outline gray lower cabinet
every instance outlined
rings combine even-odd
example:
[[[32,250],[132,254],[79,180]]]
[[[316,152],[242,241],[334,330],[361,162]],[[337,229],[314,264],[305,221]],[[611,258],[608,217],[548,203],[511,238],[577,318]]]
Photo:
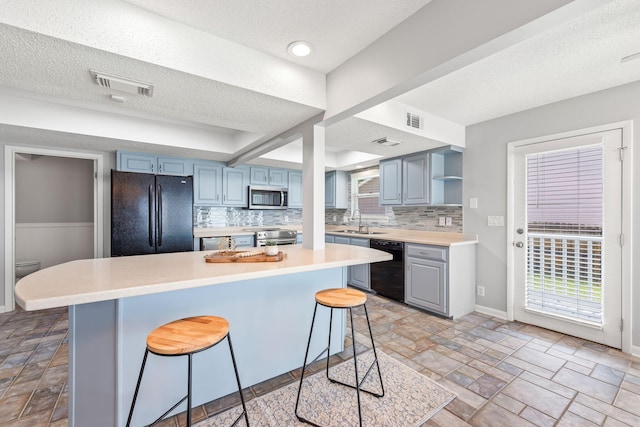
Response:
[[[447,317],[455,318],[474,311],[475,307],[475,244],[451,246],[447,247],[406,243],[405,248],[405,300],[407,304],[413,305]]]
[[[367,290],[371,290],[370,283],[370,264],[362,264],[348,267],[348,276],[347,280],[348,284]],[[325,242],[358,246],[369,247],[369,239],[353,237],[325,235]]]
[[[443,315],[448,316],[448,305],[447,300],[448,296],[447,283],[447,249],[443,248],[421,245],[407,244],[406,249],[405,301],[409,304],[415,305]]]

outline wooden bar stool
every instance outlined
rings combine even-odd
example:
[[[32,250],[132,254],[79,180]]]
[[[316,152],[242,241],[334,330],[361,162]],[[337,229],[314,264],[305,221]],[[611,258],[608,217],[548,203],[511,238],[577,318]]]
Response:
[[[188,364],[187,394],[179,401],[151,424],[152,426],[163,420],[168,414],[187,399],[187,426],[191,426],[192,386],[192,358],[194,354],[213,347],[226,338],[228,343],[243,410],[232,425],[235,426],[244,415],[248,427],[249,422],[229,332],[229,322],[224,318],[212,316],[197,316],[178,320],[162,325],[151,332],[146,338],[146,347],[126,426],[130,426],[148,354],[152,353],[161,356],[188,356]]]
[[[302,371],[295,409],[296,417],[302,422],[318,427],[319,425],[303,417],[298,414],[298,408],[303,381],[307,364],[308,356],[318,305],[320,305],[330,308],[329,332],[328,345],[320,353],[309,365],[318,360],[325,352],[327,353],[326,364],[326,375],[328,380],[332,382],[356,389],[358,406],[359,423],[362,427],[362,416],[360,395],[360,391],[368,393],[379,398],[384,396],[384,389],[378,360],[366,306],[367,294],[358,290],[346,288],[334,288],[320,291],[315,294],[316,301]],[[329,362],[331,339],[331,330],[333,314],[333,309],[348,309],[350,314],[353,356],[355,372],[355,385],[349,384],[333,379],[329,375]],[[361,306],[363,306],[370,335],[374,359],[360,382],[359,382],[356,348],[356,344],[352,309]],[[378,374],[380,381],[381,393],[377,393],[362,389],[361,386],[364,382],[375,364],[377,368]]]

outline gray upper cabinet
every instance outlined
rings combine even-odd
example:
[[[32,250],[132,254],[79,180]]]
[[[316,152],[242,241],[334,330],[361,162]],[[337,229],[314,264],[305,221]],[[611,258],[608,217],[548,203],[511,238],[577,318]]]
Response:
[[[274,186],[281,187],[287,187],[288,183],[288,170],[284,169],[277,169],[255,166],[250,167],[250,184],[253,185]]]
[[[380,205],[402,205],[402,159],[391,159],[391,160],[380,161],[379,171],[380,175]]]
[[[222,204],[222,174],[223,168],[221,165],[213,164],[194,164],[194,205],[212,205],[216,206]]]
[[[402,181],[403,186],[402,199],[404,205],[424,205],[430,203],[430,178],[429,153],[425,153],[403,158],[402,165],[403,168]]]
[[[344,171],[331,171],[326,173],[325,174],[325,208],[348,209],[348,173]]]
[[[158,157],[158,174],[169,175],[174,175],[185,176],[192,175],[193,171],[193,161],[186,159],[177,158],[171,157]]]
[[[302,171],[288,171],[288,208],[302,208]]]
[[[380,163],[380,205],[426,205],[430,203],[430,182],[431,178],[430,174],[429,153],[424,152],[419,154],[393,159],[382,161]]]
[[[185,176],[192,175],[193,171],[193,162],[189,159],[158,156],[152,154],[125,152],[117,151],[117,170],[121,171],[156,174]]]
[[[223,167],[223,173],[222,180],[223,184],[222,199],[223,206],[248,207],[248,194],[249,170],[241,167],[233,168]]]

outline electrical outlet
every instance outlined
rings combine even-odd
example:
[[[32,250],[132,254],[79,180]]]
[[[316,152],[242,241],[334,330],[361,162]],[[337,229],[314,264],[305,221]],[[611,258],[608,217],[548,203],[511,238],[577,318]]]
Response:
[[[288,215],[285,215],[284,220],[285,222],[289,222],[289,218]]]
[[[485,296],[485,287],[483,286],[477,286],[477,295],[483,297]]]
[[[337,215],[333,215],[332,219],[334,223],[335,222],[337,221]]]
[[[452,226],[452,217],[446,217],[446,226]]]
[[[438,225],[441,226],[445,226],[446,224],[446,218],[444,217],[439,217],[438,220],[439,221]]]

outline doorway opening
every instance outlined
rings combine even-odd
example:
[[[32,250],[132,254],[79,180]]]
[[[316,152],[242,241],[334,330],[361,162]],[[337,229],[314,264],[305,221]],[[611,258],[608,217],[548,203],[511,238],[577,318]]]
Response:
[[[42,268],[74,259],[87,258],[99,258],[103,256],[103,156],[99,154],[30,147],[5,146],[5,280],[4,305],[0,307],[2,312],[15,310],[14,288],[16,279],[16,262],[32,258],[40,263]],[[55,181],[59,173],[61,183],[42,182],[43,186],[49,185],[49,193],[39,190],[37,181],[44,179]],[[90,182],[70,183],[74,176],[69,170],[61,170],[61,168],[79,168],[78,178]],[[48,246],[60,244],[60,251],[40,248],[39,243]],[[25,174],[33,175],[26,186],[24,180]],[[79,197],[89,198],[88,203],[79,203]],[[36,168],[24,162],[40,162]],[[33,197],[25,196],[24,191],[33,192]],[[45,174],[44,169],[50,169],[48,179]],[[77,205],[69,209],[64,203]],[[51,206],[51,212],[41,212]],[[56,243],[60,238],[65,240]],[[58,199],[66,199],[62,203]]]

